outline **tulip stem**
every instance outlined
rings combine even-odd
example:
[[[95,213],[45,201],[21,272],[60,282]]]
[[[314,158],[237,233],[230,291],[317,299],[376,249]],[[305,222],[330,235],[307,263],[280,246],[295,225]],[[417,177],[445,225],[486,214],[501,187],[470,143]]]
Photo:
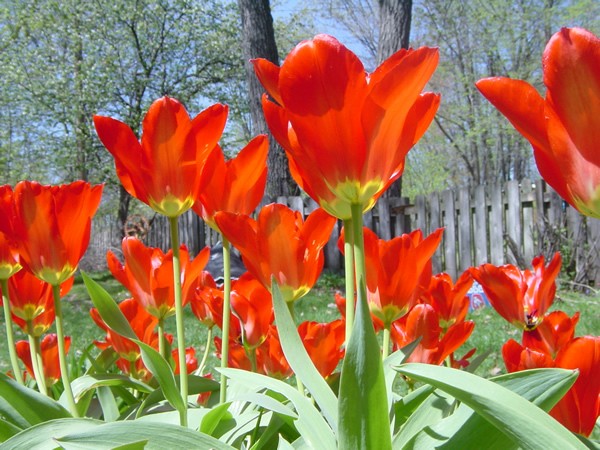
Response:
[[[48,397],[48,392],[47,387],[45,381],[45,376],[44,372],[43,363],[41,359],[41,351],[40,338],[36,337],[31,334],[28,334],[28,338],[29,342],[32,367],[38,388],[39,392]],[[31,328],[31,320],[28,325],[28,328]]]
[[[383,331],[382,353],[382,360],[384,360],[389,356],[390,338],[391,332],[389,327],[385,327]]]
[[[364,248],[363,221],[363,208],[361,204],[351,204],[352,218],[352,228],[354,261],[356,282],[357,290],[357,297],[364,295],[362,286],[366,286],[366,270]],[[360,298],[356,301],[361,302]],[[348,306],[348,297],[346,303]]]
[[[201,377],[204,370],[210,351],[212,339],[212,332],[213,328],[209,326],[207,334],[206,347],[201,361],[195,373],[199,374]]]
[[[354,320],[355,308],[354,260],[352,219],[346,219],[343,221],[344,227],[344,239],[345,285],[346,310],[345,313],[345,346],[346,348],[349,341]]]
[[[176,315],[176,325],[178,352],[180,383],[180,391],[184,406],[183,410],[180,415],[180,425],[187,428],[188,382],[186,359],[183,309],[181,280],[180,259],[179,242],[178,217],[169,217],[171,239],[171,243],[173,254],[173,269],[174,291]]]
[[[168,360],[166,352],[166,340],[164,330],[164,320],[165,319],[161,318],[158,321],[158,336],[159,352],[164,358]]]
[[[16,352],[12,319],[10,309],[8,282],[8,279],[0,279],[0,285],[2,292],[2,299],[4,312],[6,331],[6,340],[13,372],[15,380],[20,384],[24,385],[22,373],[18,362],[18,358]]]
[[[228,368],[229,344],[230,323],[231,309],[231,252],[230,243],[226,237],[221,233],[223,244],[223,263],[224,291],[223,314],[222,337],[221,366],[223,368]],[[221,375],[220,388],[220,403],[222,404],[226,401],[227,379],[224,375]]]
[[[60,297],[60,285],[52,285],[55,311],[55,322],[58,345],[59,366],[61,373],[61,377],[63,384],[64,392],[71,414],[76,418],[80,416],[76,405],[69,378],[67,361],[66,360],[66,351],[65,347],[62,308]]]

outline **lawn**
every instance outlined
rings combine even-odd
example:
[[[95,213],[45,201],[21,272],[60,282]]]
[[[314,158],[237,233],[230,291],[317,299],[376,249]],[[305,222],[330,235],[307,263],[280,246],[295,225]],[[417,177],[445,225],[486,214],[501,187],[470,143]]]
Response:
[[[459,357],[473,347],[477,348],[476,355],[485,352],[490,353],[477,370],[477,374],[487,377],[504,372],[504,366],[501,355],[501,345],[510,338],[519,340],[520,332],[495,313],[491,307],[485,307],[470,313],[467,319],[474,321],[476,325],[472,335],[465,345],[458,352]],[[81,357],[87,348],[93,356],[99,352],[90,344],[96,339],[103,339],[104,334],[90,318],[89,313],[92,304],[80,277],[78,277],[72,290],[63,301],[63,312],[65,319],[66,334],[72,336],[71,356]],[[309,320],[327,322],[340,317],[334,302],[334,294],[336,290],[343,290],[343,278],[330,274],[324,274],[314,290],[296,304],[296,318],[298,322]],[[576,332],[578,336],[588,334],[597,335],[600,328],[600,294],[586,295],[560,289],[552,309],[561,309],[571,316],[578,310],[582,313]],[[186,342],[195,348],[199,361],[206,347],[207,330],[192,314],[190,308],[186,308]],[[99,283],[118,301],[126,298],[127,292],[106,272],[91,275]],[[0,340],[0,369],[3,373],[9,369],[8,354],[5,340]],[[212,350],[208,362],[208,366],[214,366],[218,362]],[[167,324],[167,331],[174,333],[175,322],[173,317]],[[27,339],[18,329],[16,339]]]

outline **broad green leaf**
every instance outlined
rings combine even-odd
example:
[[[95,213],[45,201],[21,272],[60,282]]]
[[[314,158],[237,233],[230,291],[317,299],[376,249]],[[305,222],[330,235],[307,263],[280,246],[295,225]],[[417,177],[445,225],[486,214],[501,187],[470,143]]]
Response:
[[[111,448],[110,450],[145,450],[148,440],[144,438],[144,440],[134,442],[126,444]],[[89,450],[89,446],[85,443],[81,443],[75,442],[76,443],[66,442],[60,442],[61,449],[68,450]]]
[[[54,419],[71,417],[68,411],[57,402],[32,389],[23,386],[4,374],[0,373],[0,414],[3,420],[21,429],[43,422]]]
[[[84,375],[72,381],[72,385],[73,393],[77,401],[77,399],[88,391],[103,386],[113,387],[120,386],[134,389],[141,392],[148,393],[152,392],[154,390],[148,385],[140,381],[121,374],[93,374],[91,375]]]
[[[56,439],[60,444],[78,444],[87,450],[102,450],[147,440],[145,450],[162,450],[166,449],[173,450],[206,449],[231,450],[232,447],[208,435],[179,426],[167,424],[138,421],[121,421],[108,423],[89,429],[73,432]]]
[[[493,382],[463,371],[437,366],[422,364],[407,364],[396,369],[401,373],[411,378],[428,383],[446,392],[467,405],[525,449],[556,448],[580,449],[585,447],[576,437],[541,409],[517,394]],[[572,377],[573,382],[576,377],[576,372],[560,369],[552,369],[553,371],[562,372],[566,378]]]
[[[366,288],[363,281],[360,287],[356,309],[356,316],[350,340],[347,347],[341,374],[339,400],[339,419],[338,432],[339,448],[352,450],[359,449],[386,449],[391,448],[391,439],[387,400],[387,395],[380,348],[373,327],[366,299]]]
[[[259,374],[237,369],[227,368],[216,369],[229,378],[230,382],[243,384],[252,389],[258,390],[267,389],[283,394],[295,407],[298,418],[295,422],[297,429],[308,445],[314,448],[332,449],[336,448],[337,444],[333,431],[325,420],[320,412],[307,397],[299,393],[297,389],[279,380]]]
[[[451,416],[434,425],[415,438],[414,446],[418,448],[429,448],[452,449],[458,447],[465,448],[483,448],[491,450],[506,450],[518,447],[509,437],[471,409],[465,404],[461,404]],[[569,372],[539,369],[535,370],[517,372],[493,378],[492,381],[520,395],[545,410],[549,410],[564,394],[572,384],[573,378]]]
[[[3,442],[11,437],[15,435],[23,429],[20,428],[11,423],[4,420],[0,419],[0,442]]]
[[[158,351],[146,344],[138,340],[134,340],[140,347],[143,362],[157,380],[166,399],[175,409],[181,413],[185,412],[185,405],[176,382],[174,374],[172,369],[168,362],[162,356]]]
[[[212,435],[214,431],[223,419],[231,419],[231,415],[228,410],[231,403],[227,401],[227,403],[220,404],[211,409],[211,411],[204,416],[200,425],[200,431],[209,435]]]
[[[115,301],[106,290],[84,272],[82,272],[82,277],[93,304],[108,327],[120,335],[133,340],[137,340],[137,336],[124,316]]]
[[[394,418],[394,424],[395,430],[399,428],[427,398],[435,389],[429,385],[424,385],[407,394],[393,404]]]
[[[297,414],[291,409],[282,403],[276,400],[271,396],[259,393],[251,392],[241,395],[235,396],[233,400],[238,401],[243,401],[251,403],[257,406],[276,413],[291,417],[295,419],[297,418]]]
[[[118,406],[115,398],[112,391],[109,387],[103,386],[99,386],[96,391],[97,397],[103,412],[103,417],[106,422],[118,420],[120,414]]]
[[[66,435],[73,432],[78,432],[100,426],[103,422],[92,419],[82,419],[70,417],[43,422],[22,431],[0,445],[0,450],[11,450],[20,449],[37,450],[54,449],[58,447],[56,443],[55,439]]]
[[[293,371],[312,395],[332,429],[336,430],[338,421],[337,398],[312,362],[298,334],[297,328],[292,318],[289,310],[281,294],[279,287],[273,280],[272,285],[273,309],[281,343],[284,354]]]

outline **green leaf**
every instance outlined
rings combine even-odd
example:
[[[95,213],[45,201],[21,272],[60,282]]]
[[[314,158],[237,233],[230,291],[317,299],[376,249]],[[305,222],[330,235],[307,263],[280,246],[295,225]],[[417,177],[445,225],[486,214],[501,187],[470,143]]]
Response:
[[[125,316],[123,315],[115,301],[106,290],[84,272],[82,272],[82,278],[92,301],[95,307],[98,311],[103,320],[110,329],[122,336],[133,340],[137,340],[137,336],[131,327]]]
[[[314,448],[332,449],[336,448],[336,440],[333,431],[325,420],[320,412],[308,398],[298,392],[298,390],[287,384],[282,381],[263,375],[237,369],[227,368],[218,368],[217,370],[230,379],[230,382],[243,384],[252,389],[258,390],[267,389],[281,394],[288,399],[295,407],[298,418],[295,422],[297,429],[308,445]]]
[[[0,419],[0,442],[3,442],[13,436],[20,432],[22,429],[7,421]]]
[[[409,393],[394,403],[393,407],[394,413],[394,424],[396,430],[398,428],[409,419],[414,412],[430,395],[435,389],[429,385],[424,385]]]
[[[111,389],[105,386],[99,386],[96,391],[98,400],[102,409],[103,415],[104,420],[108,422],[117,420],[120,415],[119,409],[114,395]]]
[[[70,413],[57,402],[32,389],[23,386],[4,374],[0,373],[0,414],[3,420],[21,429],[40,423],[54,419],[71,417]]]
[[[170,404],[180,413],[184,413],[185,409],[185,405],[180,393],[173,371],[170,365],[162,356],[158,351],[146,344],[136,339],[135,341],[140,347],[142,358],[145,365],[152,373],[158,382],[165,397]]]
[[[203,418],[200,427],[200,431],[209,435],[212,435],[214,431],[223,419],[231,419],[231,415],[228,410],[231,403],[227,401],[227,403],[220,404],[212,408]]]
[[[412,378],[432,385],[446,392],[467,405],[522,447],[526,449],[555,448],[584,449],[586,447],[570,432],[537,406],[515,393],[493,382],[463,371],[437,366],[422,364],[407,364],[396,369],[401,373]],[[562,374],[574,382],[577,372],[560,369],[550,369]]]
[[[103,424],[101,421],[92,419],[81,419],[72,417],[47,421],[36,425],[26,429],[6,441],[0,445],[0,450],[31,449],[53,449],[57,448],[55,438],[61,437],[73,432],[77,432],[99,426]]]
[[[121,374],[93,374],[89,375],[84,375],[72,381],[72,387],[75,398],[77,399],[88,391],[103,386],[113,387],[120,386],[134,389],[141,392],[148,393],[152,392],[154,390],[148,385],[140,381]]]
[[[329,386],[314,365],[302,343],[295,324],[278,286],[273,279],[272,286],[273,307],[280,340],[284,354],[293,371],[312,395],[332,429],[336,430],[338,422],[337,399]]]
[[[491,450],[504,450],[516,448],[516,444],[506,435],[466,405],[462,403],[451,416],[432,426],[415,439],[415,447],[429,448],[452,449],[457,447],[466,448],[483,448]],[[558,371],[539,369],[537,370],[524,371],[503,375],[490,380],[520,395],[545,410],[551,409],[570,387],[573,381],[571,374]]]
[[[360,288],[361,293],[358,297],[355,320],[343,363],[340,383],[339,404],[339,424],[338,429],[339,449],[384,449],[391,448],[390,424],[388,414],[387,395],[380,348],[373,327],[366,299],[366,289],[363,281]]]
[[[232,447],[216,439],[199,432],[175,425],[137,421],[121,421],[108,423],[89,429],[73,432],[56,439],[60,444],[79,444],[83,450],[102,450],[140,442],[146,440],[145,450],[162,450],[166,449],[173,450],[206,449],[230,450]]]

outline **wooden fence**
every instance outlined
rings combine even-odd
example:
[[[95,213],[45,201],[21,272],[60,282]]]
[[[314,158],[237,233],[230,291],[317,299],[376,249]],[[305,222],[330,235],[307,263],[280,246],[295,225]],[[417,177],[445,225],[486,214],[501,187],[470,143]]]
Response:
[[[488,262],[497,265],[508,263],[530,268],[532,258],[540,253],[549,257],[559,249],[563,255],[563,271],[568,271],[573,282],[583,285],[600,286],[600,221],[582,216],[563,201],[542,181],[523,180],[470,188],[460,188],[413,198],[382,198],[364,218],[365,225],[375,231],[381,239],[390,239],[418,228],[426,235],[440,227],[445,229],[442,243],[433,258],[434,273],[448,272],[454,279],[469,267]],[[119,231],[115,229],[112,218],[101,217],[94,220],[92,240],[84,265],[102,268],[106,248],[119,252]],[[205,246],[217,243],[218,235],[208,227],[191,211],[180,218],[179,226],[181,242],[186,244],[193,255]],[[168,224],[164,217],[155,216],[151,221],[145,241],[147,245],[166,249],[170,246]],[[337,248],[337,241],[341,227],[340,222],[334,230],[325,250],[327,268],[334,271],[342,270],[343,259]],[[276,200],[308,215],[318,206],[313,200],[300,197],[281,197]]]

